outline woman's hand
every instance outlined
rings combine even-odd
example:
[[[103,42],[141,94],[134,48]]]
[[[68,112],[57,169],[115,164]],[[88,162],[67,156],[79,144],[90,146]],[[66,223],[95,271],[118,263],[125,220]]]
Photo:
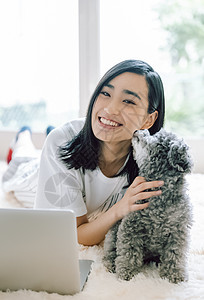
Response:
[[[154,196],[161,194],[161,190],[153,191],[145,191],[148,189],[156,188],[161,186],[165,183],[162,181],[155,181],[147,182],[144,177],[136,177],[133,182],[127,190],[123,198],[104,213],[94,220],[89,223],[87,216],[85,215],[81,217],[77,218],[78,234],[78,242],[85,245],[94,245],[100,243],[104,239],[105,235],[108,231],[117,221],[121,219],[130,212],[140,210],[148,207],[149,203],[137,204],[139,200],[147,199]]]
[[[161,190],[151,191],[145,191],[154,188],[160,187],[165,183],[162,181],[153,181],[147,182],[144,177],[137,176],[126,192],[123,198],[113,206],[116,206],[114,207],[116,215],[116,219],[119,220],[121,219],[129,213],[135,211],[143,209],[148,207],[149,206],[149,202],[142,204],[137,204],[138,201],[141,200],[147,199],[151,197],[159,195],[162,193]]]

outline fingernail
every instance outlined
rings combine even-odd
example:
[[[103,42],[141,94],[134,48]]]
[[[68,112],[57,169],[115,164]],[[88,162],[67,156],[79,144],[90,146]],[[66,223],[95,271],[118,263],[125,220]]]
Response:
[[[163,192],[161,190],[160,190],[155,193],[159,195]]]
[[[159,181],[159,186],[162,186],[164,183],[164,181]]]

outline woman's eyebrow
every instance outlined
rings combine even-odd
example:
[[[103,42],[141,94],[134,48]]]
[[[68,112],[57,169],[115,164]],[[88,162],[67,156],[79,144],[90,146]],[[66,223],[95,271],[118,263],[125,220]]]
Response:
[[[108,83],[103,86],[108,87],[110,87],[108,88],[114,89],[114,86]]]
[[[129,95],[132,95],[136,97],[141,100],[140,96],[136,93],[132,91],[128,90],[124,89],[126,90],[123,90],[123,92]]]
[[[141,97],[136,93],[132,91],[126,89],[122,91],[124,92],[123,93],[130,95],[132,95],[137,98],[141,100]],[[108,83],[107,84],[103,85],[112,89],[114,89],[114,86]]]

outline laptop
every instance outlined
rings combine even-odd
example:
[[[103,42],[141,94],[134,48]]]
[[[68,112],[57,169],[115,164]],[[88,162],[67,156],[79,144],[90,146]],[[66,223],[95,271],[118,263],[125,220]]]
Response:
[[[72,295],[81,291],[83,288],[91,268],[92,261],[88,260],[78,260],[78,253],[77,235],[76,224],[76,218],[73,212],[69,210],[19,209],[12,209],[0,208],[0,290],[4,291],[9,290],[29,289],[35,291],[46,291],[50,293],[56,293],[64,295]]]

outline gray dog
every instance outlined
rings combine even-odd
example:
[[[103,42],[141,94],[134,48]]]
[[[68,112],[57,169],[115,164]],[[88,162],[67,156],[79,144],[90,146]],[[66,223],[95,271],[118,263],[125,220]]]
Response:
[[[189,233],[192,221],[191,205],[186,190],[184,175],[191,172],[192,162],[188,153],[188,148],[186,144],[174,134],[162,129],[152,137],[147,130],[138,131],[134,136],[132,140],[134,158],[139,168],[139,175],[145,177],[146,181],[159,180],[163,180],[162,195],[151,198],[149,207],[143,210],[130,213],[110,229],[106,236],[104,244],[104,256],[103,261],[105,265],[110,272],[115,272],[120,279],[129,280],[135,275],[142,271],[142,267],[151,261],[158,263],[159,273],[162,278],[166,278],[171,282],[178,283],[187,279],[186,260],[189,241]]]

